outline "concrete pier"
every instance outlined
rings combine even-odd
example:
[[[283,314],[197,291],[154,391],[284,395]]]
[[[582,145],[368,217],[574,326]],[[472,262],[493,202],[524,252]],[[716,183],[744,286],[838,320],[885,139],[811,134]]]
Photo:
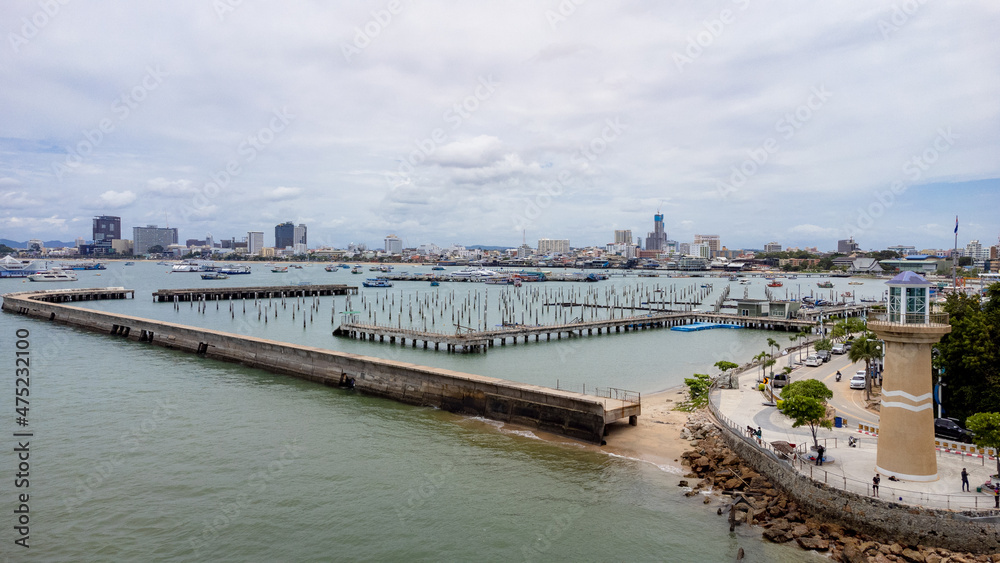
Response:
[[[606,424],[626,418],[634,425],[641,412],[640,396],[616,390],[602,397],[454,371],[328,350],[89,309],[65,304],[52,297],[56,291],[10,293],[3,296],[3,311],[61,323],[147,344],[153,344],[293,376],[331,386],[343,387],[412,404],[433,406],[454,412],[480,416],[521,425],[601,444]],[[120,287],[112,291],[88,290],[92,296],[123,294]]]
[[[238,299],[251,299],[291,297],[303,297],[358,294],[358,287],[339,284],[332,285],[302,285],[280,286],[230,287],[175,289],[160,289],[152,294],[154,301],[162,302],[187,301],[204,301]]]

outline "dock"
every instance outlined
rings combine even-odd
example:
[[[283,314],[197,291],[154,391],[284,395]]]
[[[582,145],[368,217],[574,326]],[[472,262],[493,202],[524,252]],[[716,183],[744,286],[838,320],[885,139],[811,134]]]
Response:
[[[457,353],[485,353],[488,349],[497,345],[504,346],[509,342],[514,346],[520,341],[526,344],[533,337],[535,342],[566,338],[637,331],[659,328],[670,328],[688,326],[696,323],[725,325],[729,328],[747,328],[771,330],[797,331],[818,326],[816,321],[796,319],[784,319],[764,317],[744,317],[719,313],[685,312],[664,312],[651,314],[610,319],[573,322],[549,325],[510,325],[488,330],[471,330],[453,333],[426,331],[405,328],[355,322],[345,322],[332,332],[334,336],[355,338],[368,341],[386,342],[406,346],[408,340],[411,347],[430,348]]]
[[[598,389],[589,394],[373,357],[347,353],[86,308],[65,303],[72,300],[117,299],[135,292],[121,288],[33,291],[3,294],[3,311],[101,333],[108,338],[133,342],[138,354],[147,346],[154,345],[288,375],[329,386],[387,398],[409,404],[438,407],[444,410],[517,424],[600,444],[606,434],[606,426],[622,419],[635,426],[641,413],[641,396],[635,392],[612,388]]]
[[[339,284],[313,285],[270,286],[194,288],[182,289],[160,289],[152,293],[154,302],[174,302],[223,300],[236,299],[260,299],[288,297],[303,297],[358,294],[358,287]]]

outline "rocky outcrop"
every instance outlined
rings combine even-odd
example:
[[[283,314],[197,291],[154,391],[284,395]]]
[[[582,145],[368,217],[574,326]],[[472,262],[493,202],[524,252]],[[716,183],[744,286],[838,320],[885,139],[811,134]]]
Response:
[[[685,495],[690,496],[711,492],[734,499],[736,514],[734,520],[760,526],[764,540],[779,543],[795,542],[800,548],[829,554],[832,560],[847,563],[901,562],[914,563],[1000,563],[1000,544],[993,555],[976,555],[927,546],[879,542],[856,530],[837,524],[818,520],[810,514],[765,476],[758,473],[728,447],[721,438],[719,429],[708,415],[698,412],[691,415],[680,435],[691,442],[691,449],[682,454],[681,464],[689,470],[684,476],[683,486],[696,482]],[[720,507],[719,514],[727,514]]]

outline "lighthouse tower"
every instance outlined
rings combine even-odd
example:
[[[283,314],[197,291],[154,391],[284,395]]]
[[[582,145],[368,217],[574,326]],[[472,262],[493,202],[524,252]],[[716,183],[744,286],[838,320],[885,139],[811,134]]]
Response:
[[[951,330],[946,313],[931,313],[929,297],[930,283],[918,274],[907,271],[898,275],[888,282],[889,294],[887,310],[884,316],[868,322],[868,328],[885,342],[885,358],[876,467],[876,471],[906,480],[919,481],[933,481],[938,479],[934,440],[931,352],[932,346]]]

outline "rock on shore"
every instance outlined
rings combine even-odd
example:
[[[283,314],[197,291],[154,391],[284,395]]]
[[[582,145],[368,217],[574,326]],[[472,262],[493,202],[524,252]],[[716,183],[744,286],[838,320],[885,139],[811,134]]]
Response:
[[[735,521],[752,523],[761,527],[763,539],[777,543],[794,542],[803,549],[829,553],[832,560],[847,563],[880,563],[887,562],[934,563],[1000,563],[1000,552],[992,555],[976,555],[923,546],[878,542],[858,531],[833,524],[819,521],[800,511],[798,505],[764,476],[757,473],[746,464],[721,441],[719,429],[707,413],[700,411],[690,415],[680,437],[690,442],[692,448],[682,454],[681,463],[688,471],[678,485],[686,488],[691,481],[697,480],[685,494],[691,496],[709,492],[730,496],[735,499],[741,496],[749,502],[739,502]],[[726,514],[721,507],[718,514]]]

